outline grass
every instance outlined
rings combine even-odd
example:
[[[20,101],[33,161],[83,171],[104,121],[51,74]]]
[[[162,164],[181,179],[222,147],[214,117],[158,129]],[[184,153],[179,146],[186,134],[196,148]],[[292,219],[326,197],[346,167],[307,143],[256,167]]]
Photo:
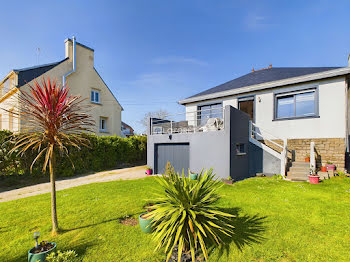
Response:
[[[350,253],[350,178],[333,178],[317,185],[305,183],[296,183],[270,178],[253,178],[230,185],[225,185],[220,191],[222,197],[219,206],[226,211],[237,214],[237,218],[232,222],[236,227],[236,233],[233,238],[226,240],[227,246],[214,249],[210,255],[210,261],[349,261]],[[32,233],[39,230],[42,235],[41,240],[57,241],[60,250],[75,249],[82,261],[163,261],[163,254],[153,252],[155,246],[150,235],[142,234],[139,228],[120,224],[120,220],[127,216],[137,217],[158,186],[153,177],[140,180],[99,183],[58,191],[58,219],[63,232],[55,238],[50,236],[50,194],[41,195],[0,204],[0,261],[26,261],[26,251],[33,246]]]

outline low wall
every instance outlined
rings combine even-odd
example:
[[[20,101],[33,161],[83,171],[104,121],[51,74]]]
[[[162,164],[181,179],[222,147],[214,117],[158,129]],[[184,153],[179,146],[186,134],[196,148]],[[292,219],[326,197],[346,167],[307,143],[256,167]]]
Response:
[[[328,161],[329,161],[336,165],[340,169],[344,169],[345,165],[345,155],[346,147],[344,138],[320,138],[316,139],[287,139],[287,146],[289,151],[294,151],[294,156],[290,153],[288,153],[288,157],[294,161],[304,161],[306,156],[310,154],[310,147],[311,141],[315,142],[316,155],[317,157],[316,161],[317,167],[320,167]],[[260,141],[273,149],[278,152],[282,152],[282,149],[274,144],[267,140],[260,140]],[[284,141],[280,140],[272,140],[275,142],[282,145]]]

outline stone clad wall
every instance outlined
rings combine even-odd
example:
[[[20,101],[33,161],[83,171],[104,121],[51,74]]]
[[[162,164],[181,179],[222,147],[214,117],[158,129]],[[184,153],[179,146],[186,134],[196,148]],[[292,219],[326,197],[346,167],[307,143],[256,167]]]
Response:
[[[317,168],[329,161],[336,165],[340,169],[345,169],[345,153],[346,147],[344,138],[321,138],[319,139],[288,139],[288,149],[295,150],[295,161],[304,161],[305,157],[310,154],[310,145],[311,141],[315,141],[316,156],[317,156],[316,160]]]
[[[345,149],[346,151],[345,139],[341,138],[322,138],[318,139],[287,139],[287,146],[289,151],[295,151],[295,161],[304,161],[306,156],[310,154],[310,145],[311,141],[315,142],[316,155],[317,157],[316,159],[317,167],[320,167],[328,161],[329,161],[336,165],[340,169],[345,169]],[[261,141],[276,151],[281,153],[281,148],[275,145],[269,141],[265,140],[266,141]],[[283,145],[282,140],[273,140],[277,143]],[[292,158],[292,156],[289,152],[287,157]]]

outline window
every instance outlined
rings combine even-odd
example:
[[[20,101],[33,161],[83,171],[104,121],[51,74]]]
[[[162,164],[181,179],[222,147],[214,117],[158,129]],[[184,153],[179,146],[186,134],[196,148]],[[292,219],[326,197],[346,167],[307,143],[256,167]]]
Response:
[[[238,155],[242,155],[246,154],[245,144],[239,143],[237,144],[236,145],[236,154]]]
[[[276,102],[275,118],[278,119],[295,118],[313,116],[317,116],[316,90],[307,91],[295,93],[276,95]]]
[[[101,117],[100,120],[100,132],[107,132],[107,118]]]
[[[96,103],[100,103],[100,95],[99,91],[93,90],[91,92],[91,102]]]
[[[11,87],[10,86],[12,81],[11,80],[13,79],[8,78],[10,79],[8,79],[3,83],[2,94],[3,95],[4,95],[9,91]]]
[[[12,109],[9,113],[9,130],[12,131],[13,131],[13,114]]]
[[[216,104],[207,105],[199,106],[198,109],[198,120],[200,125],[202,125],[206,124],[209,118],[218,118],[222,119],[223,117],[222,103],[218,103]]]

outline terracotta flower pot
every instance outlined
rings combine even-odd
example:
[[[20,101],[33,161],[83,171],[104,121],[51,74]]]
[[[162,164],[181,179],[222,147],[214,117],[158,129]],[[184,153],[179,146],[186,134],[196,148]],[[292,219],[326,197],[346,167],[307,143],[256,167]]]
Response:
[[[309,183],[312,184],[318,184],[319,182],[319,176],[309,176]]]
[[[306,157],[305,160],[305,162],[310,162],[310,157]]]
[[[327,167],[326,166],[322,166],[321,168],[321,172],[327,172]]]
[[[327,164],[326,166],[328,171],[334,171],[335,169],[335,165],[331,164]]]
[[[147,169],[146,172],[147,175],[151,175],[152,173],[152,169]]]

